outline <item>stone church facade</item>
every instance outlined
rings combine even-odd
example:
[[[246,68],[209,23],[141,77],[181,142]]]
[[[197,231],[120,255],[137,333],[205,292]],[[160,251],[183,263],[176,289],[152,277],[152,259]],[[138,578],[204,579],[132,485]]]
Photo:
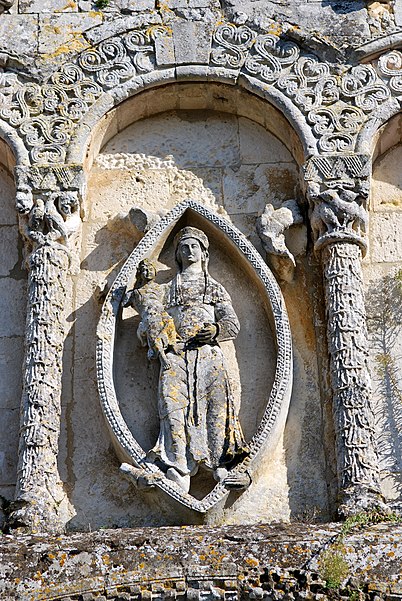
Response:
[[[57,536],[63,533],[135,528],[139,539],[159,527],[191,526],[191,536],[224,537],[230,531],[242,541],[243,554],[218,567],[204,549],[187,579],[158,563],[159,576],[147,587],[138,574],[110,585],[109,598],[144,598],[238,598],[240,562],[269,562],[262,547],[249,557],[262,524],[321,524],[329,538],[338,532],[332,521],[373,511],[398,516],[402,506],[402,129],[402,3],[395,2],[166,0],[55,1],[22,0],[0,3],[0,78],[1,278],[1,362],[0,487],[3,529],[13,536]],[[232,463],[210,465],[202,458],[188,475],[189,489],[170,477],[161,459],[149,460],[168,410],[162,382],[185,387],[183,407],[193,407],[207,369],[217,370],[217,359],[207,359],[179,336],[179,351],[165,344],[172,359],[182,356],[187,375],[168,374],[136,338],[141,311],[124,303],[125,294],[138,284],[138,268],[142,260],[152,260],[161,290],[184,277],[174,236],[191,231],[204,254],[205,293],[192,304],[213,307],[217,326],[208,345],[222,353],[230,393],[226,391],[225,409],[239,425],[225,431],[225,442],[241,431],[248,449]],[[101,597],[108,568],[92,559],[112,542],[99,536],[88,556],[95,562],[71,591],[54,576],[12,584],[17,599],[79,598]],[[290,545],[302,544],[311,561],[326,536],[289,530]],[[379,549],[374,568],[381,564],[394,585],[401,570],[384,564],[389,542],[374,535],[370,544]],[[272,546],[280,580],[291,565],[283,532]],[[178,547],[189,543],[175,528],[161,531],[159,554],[168,553],[167,531]],[[244,598],[271,597],[258,579],[248,584]],[[226,336],[228,303],[240,322],[240,331]],[[47,550],[63,569],[55,537]],[[16,575],[18,561],[9,556],[10,574]],[[166,447],[169,452],[180,441],[177,432]],[[13,598],[10,585],[3,582],[4,598]],[[74,563],[69,555],[69,582],[74,581]],[[13,558],[24,543],[13,538]],[[175,304],[186,317],[187,306],[183,299]],[[178,583],[168,590],[168,577]]]

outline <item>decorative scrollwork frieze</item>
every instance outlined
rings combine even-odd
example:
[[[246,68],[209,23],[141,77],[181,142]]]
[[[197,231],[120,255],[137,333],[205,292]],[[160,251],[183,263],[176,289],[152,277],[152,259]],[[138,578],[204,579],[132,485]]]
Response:
[[[295,42],[274,34],[260,34],[245,26],[236,27],[232,24],[222,24],[215,31],[211,56],[211,65],[233,69],[273,86],[282,91],[304,114],[314,133],[321,153],[338,153],[353,152],[357,135],[370,114],[388,101],[392,94],[400,94],[402,88],[400,70],[402,63],[400,53],[394,51],[385,58],[380,59],[378,72],[370,65],[359,65],[351,68],[341,75],[331,71],[331,66],[311,54],[304,53]]]
[[[103,41],[96,46],[82,52],[78,57],[76,63],[66,63],[42,86],[36,83],[23,83],[14,75],[0,77],[0,117],[19,130],[29,151],[32,163],[62,163],[65,159],[66,151],[77,124],[88,111],[90,107],[103,93],[135,77],[155,69],[155,40],[159,37],[167,34],[168,29],[161,26],[154,26],[144,30],[131,31],[121,36]]]
[[[209,66],[212,70],[223,69],[250,77],[265,90],[271,86],[288,98],[300,111],[316,139],[319,154],[349,153],[354,151],[358,134],[371,115],[396,96],[402,94],[402,53],[396,50],[386,53],[372,65],[356,65],[342,73],[313,54],[306,52],[285,34],[259,33],[244,25],[237,26],[231,23],[219,23],[213,35]],[[160,38],[172,36],[170,28],[160,25],[155,25],[146,29],[136,29],[103,41],[79,54],[75,62],[65,64],[43,84],[22,81],[13,73],[0,73],[0,117],[19,130],[34,163],[58,163],[64,161],[66,151],[77,125],[96,101],[104,93],[143,75],[158,70],[155,45]]]

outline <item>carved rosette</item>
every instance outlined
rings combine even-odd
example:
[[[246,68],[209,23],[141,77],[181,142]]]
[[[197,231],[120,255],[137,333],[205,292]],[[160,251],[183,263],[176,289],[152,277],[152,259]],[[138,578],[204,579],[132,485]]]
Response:
[[[47,167],[17,170],[17,208],[20,214],[20,229],[26,241],[28,276],[28,299],[25,341],[25,355],[16,494],[9,521],[10,528],[34,532],[46,531],[59,532],[69,518],[68,503],[59,474],[57,462],[60,427],[62,367],[65,330],[65,306],[67,279],[70,262],[68,239],[79,223],[79,192],[81,181],[80,169],[63,166]]]
[[[371,406],[371,382],[367,363],[368,349],[361,258],[366,249],[365,235],[367,219],[366,206],[370,168],[369,158],[361,155],[350,157],[331,157],[311,159],[305,170],[311,225],[316,251],[320,253],[323,272],[327,319],[327,338],[330,361],[330,372],[333,397],[333,412],[336,440],[337,467],[341,500],[339,514],[346,516],[368,508],[382,504],[373,417]]]

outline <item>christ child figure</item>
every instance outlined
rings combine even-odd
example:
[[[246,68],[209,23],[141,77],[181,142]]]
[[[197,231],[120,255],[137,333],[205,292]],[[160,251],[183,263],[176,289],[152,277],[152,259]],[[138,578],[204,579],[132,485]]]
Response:
[[[154,264],[148,259],[144,259],[139,264],[137,270],[135,287],[127,296],[123,304],[126,307],[131,306],[136,309],[141,319],[140,323],[137,330],[137,335],[142,345],[144,346],[148,345],[148,358],[150,359],[158,356],[161,364],[162,370],[170,369],[171,365],[165,353],[167,349],[175,351],[175,347],[177,339],[177,334],[173,319],[165,310],[163,302],[163,290],[161,286],[155,282],[156,272]]]

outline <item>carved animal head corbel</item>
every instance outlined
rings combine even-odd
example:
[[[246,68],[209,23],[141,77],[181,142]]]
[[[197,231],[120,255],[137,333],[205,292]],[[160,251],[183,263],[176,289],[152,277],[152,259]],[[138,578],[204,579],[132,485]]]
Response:
[[[299,225],[303,223],[303,217],[296,200],[292,199],[283,203],[280,207],[276,208],[271,204],[267,204],[263,212],[257,219],[256,228],[267,256],[267,261],[280,279],[289,282],[293,280],[296,263],[295,258],[287,246],[285,236],[285,232],[291,227],[295,225]]]

